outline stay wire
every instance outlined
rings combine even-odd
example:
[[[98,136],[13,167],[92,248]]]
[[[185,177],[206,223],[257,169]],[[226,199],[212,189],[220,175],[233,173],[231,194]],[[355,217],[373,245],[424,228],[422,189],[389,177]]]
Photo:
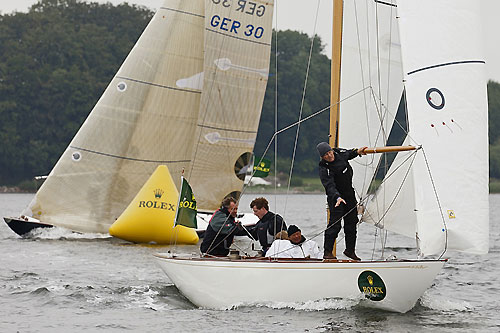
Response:
[[[350,99],[366,90],[371,89],[371,87],[366,87],[346,97],[333,105],[325,107],[302,119],[283,128],[275,132],[269,141],[267,146],[263,153],[261,159],[260,157],[259,164],[267,154],[270,148],[273,143],[277,139],[278,135],[292,128],[321,114],[326,111],[329,111],[331,107]],[[242,188],[242,195],[246,190],[248,188],[248,184]],[[253,171],[249,180],[250,181],[252,180],[255,174],[256,170]]]
[[[320,5],[321,1],[317,0],[317,5],[313,32],[311,40],[306,71],[303,89],[299,114],[299,122],[302,118],[304,105],[307,88],[308,81],[314,43],[316,36],[316,30]],[[288,180],[287,190],[285,198],[284,213],[284,217],[285,217],[289,193],[290,192],[291,180],[293,175],[293,171],[296,154],[299,136],[300,130],[300,123],[298,123],[296,131],[291,163],[290,168]]]
[[[426,155],[424,149],[422,149],[424,158],[429,176],[437,202],[441,216],[444,228],[445,235],[444,248],[443,252],[441,254],[438,259],[441,259],[446,252],[447,251],[448,241],[448,231],[446,222],[444,216],[442,207],[439,198],[435,184]]]
[[[278,42],[278,19],[277,10],[278,12],[277,0],[276,3],[275,38],[275,86],[274,115],[274,127],[275,133],[278,129],[278,86],[279,88],[278,79],[278,57],[279,53]],[[274,163],[275,167],[274,182],[274,211],[277,212],[278,194],[277,185],[278,187],[278,139],[277,136],[274,145]],[[277,218],[275,214],[274,221],[274,226],[276,226]],[[283,219],[280,229],[282,229],[284,221]]]

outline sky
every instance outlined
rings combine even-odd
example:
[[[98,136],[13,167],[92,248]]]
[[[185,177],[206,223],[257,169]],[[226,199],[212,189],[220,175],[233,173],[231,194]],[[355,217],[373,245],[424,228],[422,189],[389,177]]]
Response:
[[[315,32],[321,36],[322,40],[327,46],[325,50],[329,57],[331,54],[329,43],[331,36],[331,22],[332,4],[333,0],[275,0],[276,5],[275,20],[273,27],[282,30],[288,29],[301,31],[311,35]],[[486,66],[487,78],[500,82],[500,47],[498,31],[500,30],[500,0],[471,0],[480,2],[483,19],[483,41]],[[37,2],[36,0],[0,0],[0,11],[3,15],[15,11],[19,11],[26,12],[30,6]],[[143,5],[153,10],[155,10],[163,4],[163,0],[128,0],[127,2],[131,4]],[[110,2],[116,5],[123,2],[122,0],[91,0],[103,3]],[[315,28],[315,20],[316,12],[318,12],[317,26]]]

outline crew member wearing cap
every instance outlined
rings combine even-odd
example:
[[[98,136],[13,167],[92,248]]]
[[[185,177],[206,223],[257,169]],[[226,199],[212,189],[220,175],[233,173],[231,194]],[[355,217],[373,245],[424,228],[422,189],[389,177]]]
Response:
[[[306,258],[321,259],[321,253],[318,246],[316,242],[312,240],[308,240],[301,234],[301,230],[295,225],[290,225],[288,228],[288,238],[292,244],[296,246],[295,251],[299,252],[294,255],[295,258],[299,258],[303,257]]]
[[[332,149],[327,142],[322,142],[317,145],[317,149],[321,159],[319,163],[319,175],[326,192],[328,204],[330,212],[330,216],[324,239],[324,259],[336,259],[332,253],[335,241],[341,228],[341,220],[344,219],[345,247],[344,255],[354,260],[360,260],[355,251],[357,227],[358,220],[357,215],[357,202],[352,184],[353,171],[348,161],[358,156],[367,154],[364,152],[367,147],[349,150],[338,148]]]

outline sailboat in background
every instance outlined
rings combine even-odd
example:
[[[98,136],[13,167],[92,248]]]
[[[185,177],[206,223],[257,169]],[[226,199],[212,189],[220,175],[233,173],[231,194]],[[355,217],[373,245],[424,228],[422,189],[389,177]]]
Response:
[[[332,67],[342,64],[341,72],[333,72],[331,77],[342,76],[341,84],[332,83],[332,112],[338,104],[343,113],[333,120],[330,132],[345,147],[400,145],[412,145],[416,149],[381,155],[370,155],[352,163],[355,170],[354,186],[364,210],[362,219],[383,230],[390,230],[408,237],[409,244],[416,243],[419,256],[440,256],[436,259],[401,260],[393,258],[368,261],[325,260],[311,259],[182,257],[169,254],[156,254],[160,266],[179,290],[197,306],[212,308],[230,308],[235,305],[271,302],[300,302],[331,298],[362,299],[363,305],[399,312],[410,310],[439,273],[447,259],[441,258],[448,249],[483,254],[488,252],[488,159],[486,83],[479,36],[480,18],[477,3],[466,0],[438,0],[350,1],[334,0],[334,21],[338,55],[333,51]],[[233,289],[222,281],[239,281]],[[475,161],[464,164],[464,158]]]
[[[239,197],[245,175],[239,171],[250,163],[257,132],[268,75],[271,41],[272,3],[240,5],[236,12],[223,1],[195,0],[166,0],[156,13],[90,114],[20,218],[4,218],[9,226],[21,235],[36,227],[57,226],[80,232],[107,233],[110,226],[121,214],[159,164],[167,165],[172,175],[179,175],[183,170],[197,196],[199,212],[214,212],[226,195]],[[175,176],[177,189],[181,185]]]

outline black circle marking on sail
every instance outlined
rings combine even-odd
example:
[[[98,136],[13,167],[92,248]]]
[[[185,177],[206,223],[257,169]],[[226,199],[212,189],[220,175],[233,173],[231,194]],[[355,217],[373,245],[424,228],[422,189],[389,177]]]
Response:
[[[73,161],[77,162],[81,160],[81,156],[82,157],[80,152],[76,151],[74,152],[73,152],[71,156]]]
[[[426,99],[429,105],[433,108],[437,110],[440,110],[444,108],[445,104],[445,99],[443,94],[439,89],[435,88],[431,88],[427,91],[426,95]],[[435,95],[437,98],[436,93],[441,99],[441,101],[437,103],[435,102],[436,100]]]
[[[253,167],[254,166],[249,164],[252,162],[252,158],[253,154],[250,152],[246,152],[239,156],[239,157],[236,161],[234,166],[234,170],[236,177],[243,181],[245,178],[245,176],[249,167]]]

